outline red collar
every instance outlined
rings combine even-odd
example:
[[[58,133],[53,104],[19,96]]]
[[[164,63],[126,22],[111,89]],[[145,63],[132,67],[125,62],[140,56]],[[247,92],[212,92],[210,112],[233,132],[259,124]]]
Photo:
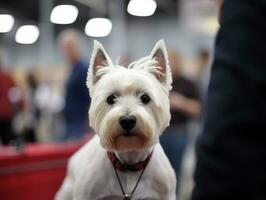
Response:
[[[107,154],[109,159],[113,164],[115,168],[121,171],[132,171],[134,172],[142,170],[146,167],[151,157],[153,152],[151,152],[149,156],[143,161],[133,164],[126,164],[121,162],[117,157],[114,152],[109,152],[108,150]]]

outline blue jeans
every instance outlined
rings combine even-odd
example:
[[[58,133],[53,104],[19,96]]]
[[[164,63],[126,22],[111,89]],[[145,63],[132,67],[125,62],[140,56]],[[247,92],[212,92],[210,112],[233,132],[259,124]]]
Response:
[[[87,131],[86,123],[83,121],[67,121],[66,124],[66,128],[64,138],[64,140],[77,140],[82,138],[88,130]]]
[[[173,126],[168,128],[167,128],[165,132],[161,135],[160,140],[160,142],[172,166],[175,172],[177,180],[177,184],[179,182],[181,165],[182,163],[183,155],[185,151],[188,140],[188,137],[186,129],[184,126],[178,127],[180,126]]]

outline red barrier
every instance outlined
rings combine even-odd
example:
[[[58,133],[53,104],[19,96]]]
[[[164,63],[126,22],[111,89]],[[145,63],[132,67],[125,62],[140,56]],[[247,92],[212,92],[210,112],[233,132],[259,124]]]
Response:
[[[13,147],[0,147],[0,200],[52,200],[56,192],[60,186],[66,173],[66,165],[70,156],[83,145],[85,141],[77,143],[46,144],[30,144],[26,146],[23,152],[19,152]]]

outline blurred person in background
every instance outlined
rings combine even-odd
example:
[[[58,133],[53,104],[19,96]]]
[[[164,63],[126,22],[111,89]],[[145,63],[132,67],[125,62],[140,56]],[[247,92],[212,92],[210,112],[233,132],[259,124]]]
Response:
[[[64,139],[78,139],[82,138],[89,129],[88,115],[88,111],[90,103],[90,99],[88,90],[86,86],[86,80],[88,68],[88,63],[81,59],[81,37],[77,31],[73,30],[64,30],[59,37],[59,42],[62,50],[72,68],[66,83],[66,87],[64,115],[65,119],[66,126],[66,130]],[[89,61],[89,58],[85,59]]]
[[[10,94],[12,89],[15,85],[14,81],[10,74],[9,74],[3,70],[1,60],[0,61],[0,137],[2,144],[6,145],[9,144],[12,139],[14,139],[14,136],[12,128],[12,122],[14,115],[14,105],[10,97]]]
[[[217,18],[220,23],[221,13],[221,8],[224,0],[215,0],[216,9],[217,17]]]
[[[180,169],[183,156],[188,140],[187,126],[189,121],[194,117],[198,117],[201,111],[201,105],[198,94],[197,89],[194,83],[184,77],[181,73],[181,56],[176,52],[172,50],[168,50],[169,59],[169,63],[171,67],[173,82],[173,88],[170,94],[170,100],[171,118],[170,125],[162,135],[160,139],[161,144],[173,167],[175,171],[177,179],[177,184],[179,181],[180,173]]]
[[[265,36],[266,32],[265,16],[266,0],[255,0],[251,1],[247,0],[225,0],[222,6],[220,18],[221,27],[216,38],[214,62],[212,66],[211,75],[207,98],[207,103],[203,113],[204,119],[203,130],[198,139],[196,148],[197,160],[196,169],[194,177],[195,181],[195,186],[192,198],[194,200],[225,200],[243,199],[262,200],[266,199],[265,185],[266,181],[266,164],[265,160],[266,156],[266,88],[266,69],[265,48],[266,40]]]
[[[129,54],[125,54],[123,55],[118,59],[117,63],[122,66],[128,66],[131,62],[132,60]]]
[[[203,100],[205,98],[206,94],[207,87],[209,82],[210,68],[210,54],[208,50],[204,48],[203,48],[199,50],[198,55],[198,65],[197,67],[199,68],[198,81],[198,89]]]
[[[36,109],[36,134],[38,141],[43,142],[48,142],[61,140],[65,132],[63,127],[64,127],[63,118],[62,113],[64,105],[64,98],[60,91],[61,88],[56,87],[61,84],[59,84],[50,80],[54,77],[50,77],[49,79],[38,81],[38,85],[34,93],[34,100]]]
[[[29,72],[26,78],[27,84],[27,88],[25,96],[25,103],[24,107],[25,117],[25,126],[22,134],[25,141],[26,142],[36,142],[36,132],[38,121],[40,117],[40,110],[36,102],[36,93],[38,85],[38,83],[35,76],[33,72]]]

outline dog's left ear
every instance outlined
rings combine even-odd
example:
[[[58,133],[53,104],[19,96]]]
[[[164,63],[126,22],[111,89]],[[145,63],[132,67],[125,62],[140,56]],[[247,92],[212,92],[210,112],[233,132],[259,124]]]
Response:
[[[162,39],[155,44],[155,46],[149,56],[157,61],[156,68],[157,69],[153,72],[157,79],[170,90],[171,89],[172,79],[171,70],[169,65],[168,56],[164,40]]]
[[[106,66],[111,66],[113,65],[111,60],[109,56],[106,52],[101,43],[95,40],[94,41],[94,45],[93,52],[91,57],[89,69],[87,77],[87,87],[89,88],[93,85],[100,79],[100,75],[97,72],[102,68]]]

